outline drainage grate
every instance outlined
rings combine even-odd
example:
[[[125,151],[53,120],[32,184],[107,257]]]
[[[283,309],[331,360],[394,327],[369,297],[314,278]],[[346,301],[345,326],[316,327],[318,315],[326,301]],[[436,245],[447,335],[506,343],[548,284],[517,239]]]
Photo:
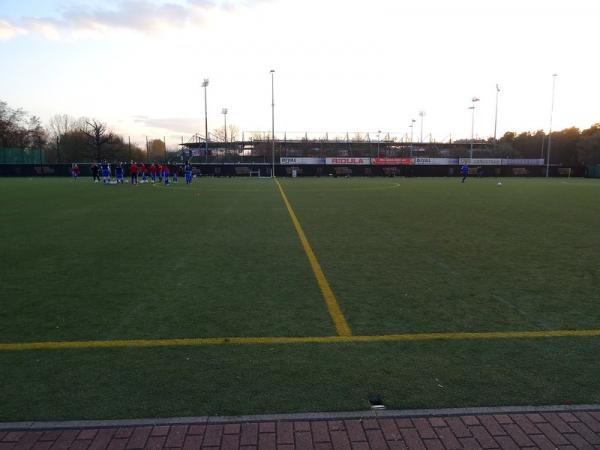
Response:
[[[368,396],[368,400],[371,406],[371,409],[385,409],[381,396],[378,394],[372,394]]]

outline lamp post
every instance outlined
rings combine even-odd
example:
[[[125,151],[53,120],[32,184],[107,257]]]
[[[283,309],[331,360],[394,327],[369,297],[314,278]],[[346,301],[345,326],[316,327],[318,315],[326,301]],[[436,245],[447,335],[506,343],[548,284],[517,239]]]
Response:
[[[425,113],[425,111],[421,111],[420,110],[419,115],[421,119],[420,134],[420,143],[423,143],[423,124]]]
[[[551,151],[551,138],[552,128],[553,114],[555,94],[555,84],[557,73],[553,74],[552,94],[551,109],[550,122],[548,140],[547,162],[546,167],[546,177],[549,177],[550,155]]]
[[[468,108],[472,110],[472,133],[470,151],[470,158],[472,161],[473,157],[474,135],[474,125],[475,105],[476,102],[480,101],[480,99],[476,97],[472,97],[472,106]]]
[[[498,84],[496,84],[496,96],[495,111],[494,132],[494,150],[496,150],[497,142],[497,128],[498,108],[498,100],[500,89]]]
[[[270,70],[271,75],[272,87],[272,143],[272,178],[275,178],[275,142],[274,125],[275,121],[274,114],[274,76],[275,70],[271,69],[273,70]]]
[[[411,119],[411,123],[409,127],[410,127],[411,131],[410,142],[410,156],[412,159],[413,155],[413,138],[414,124],[416,121],[415,119]]]
[[[208,134],[207,113],[207,87],[209,83],[209,79],[207,78],[203,80],[202,86],[204,89],[204,95],[205,117],[205,151],[206,159],[208,162]]]
[[[378,139],[377,150],[377,157],[380,158],[380,138],[381,130],[378,130],[377,135]]]

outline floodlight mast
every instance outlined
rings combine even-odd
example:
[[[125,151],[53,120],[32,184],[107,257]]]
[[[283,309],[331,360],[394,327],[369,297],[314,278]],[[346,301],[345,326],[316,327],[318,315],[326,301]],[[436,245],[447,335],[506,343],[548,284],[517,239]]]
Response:
[[[477,97],[473,97],[472,100],[472,106],[468,108],[472,110],[472,133],[470,151],[470,160],[474,159],[473,158],[474,135],[474,126],[475,108],[476,110],[475,103],[481,100]]]
[[[497,145],[497,129],[498,109],[498,101],[500,89],[498,84],[496,84],[496,97],[495,110],[494,131],[494,150],[496,149]]]
[[[413,137],[414,125],[416,121],[415,119],[411,119],[411,123],[409,127],[411,128],[410,147],[410,156],[412,159],[413,155]]]
[[[206,161],[208,161],[208,134],[207,113],[207,87],[209,84],[209,79],[205,78],[202,84],[202,87],[204,88],[204,92],[205,114],[205,151]]]
[[[275,129],[274,122],[275,124],[274,105],[275,107],[274,100],[274,76],[275,70],[270,70],[272,85],[272,141],[272,178],[275,178]]]
[[[227,143],[227,119],[228,109],[226,108],[222,108],[222,113],[224,116],[224,142]]]
[[[552,125],[553,119],[554,102],[555,96],[555,84],[557,73],[553,74],[552,95],[551,107],[550,122],[548,140],[547,162],[546,165],[546,177],[549,177],[550,158],[551,148]]]
[[[419,115],[421,119],[420,132],[420,143],[423,143],[423,125],[425,113],[423,110],[419,112]]]
[[[222,108],[222,113],[224,116],[224,133],[225,153],[225,158],[227,158],[227,119],[228,109],[226,108]]]

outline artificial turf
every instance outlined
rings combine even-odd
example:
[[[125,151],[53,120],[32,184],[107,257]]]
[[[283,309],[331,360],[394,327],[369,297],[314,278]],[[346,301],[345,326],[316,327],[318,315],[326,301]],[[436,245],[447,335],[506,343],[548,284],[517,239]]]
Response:
[[[365,179],[286,183],[286,192],[296,211],[355,334],[382,334],[416,332],[475,331],[600,328],[600,227],[600,184],[595,180],[508,179],[499,187],[494,179],[472,179],[463,184],[454,179],[416,179],[395,181]]]
[[[0,421],[60,420],[202,416],[300,412],[369,410],[368,395],[378,394],[389,409],[558,404],[599,404],[598,357],[600,338],[549,338],[481,341],[453,341],[385,343],[161,348],[14,352],[1,354]]]
[[[199,179],[191,186],[102,186],[85,179],[1,179],[0,184],[0,230],[2,234],[0,343],[70,340],[153,339],[252,336],[331,336],[336,331],[275,183],[267,179]],[[282,184],[355,336],[426,332],[600,329],[599,183],[594,180],[562,180],[508,179],[499,187],[495,180],[419,179],[285,179]],[[47,351],[0,351],[0,421],[133,417],[363,409],[369,392],[381,393],[387,406],[400,408],[579,402],[600,402],[595,357],[600,344],[599,338],[547,338],[530,340],[225,346],[193,348],[102,349]]]
[[[333,334],[326,309],[281,200],[269,181],[261,180],[250,186],[238,180],[218,180],[207,189],[199,183],[191,186],[105,186],[90,183],[83,179],[76,183],[66,180],[3,180],[2,217],[4,294],[7,300],[0,314],[0,342],[106,339],[305,335]]]

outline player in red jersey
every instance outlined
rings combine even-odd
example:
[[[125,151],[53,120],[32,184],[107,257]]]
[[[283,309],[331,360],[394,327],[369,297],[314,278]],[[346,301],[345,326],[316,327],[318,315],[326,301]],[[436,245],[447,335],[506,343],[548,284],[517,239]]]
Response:
[[[138,167],[136,163],[132,161],[132,162],[129,169],[130,170],[131,182],[132,185],[136,185],[138,181]]]
[[[156,181],[157,171],[157,167],[156,163],[152,163],[152,164],[149,169],[150,174],[152,182],[153,183],[157,182]]]
[[[77,163],[73,164],[73,165],[71,169],[72,176],[74,180],[77,180],[80,174],[80,168]]]

